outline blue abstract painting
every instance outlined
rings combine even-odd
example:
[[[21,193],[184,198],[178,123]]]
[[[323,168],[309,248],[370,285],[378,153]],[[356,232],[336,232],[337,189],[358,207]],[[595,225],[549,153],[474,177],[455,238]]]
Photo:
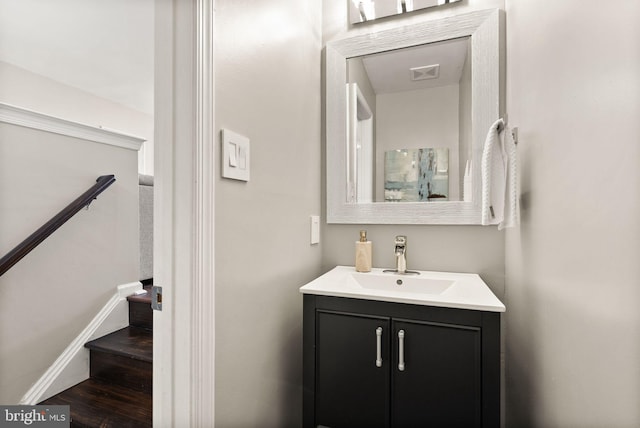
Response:
[[[398,149],[385,152],[385,178],[384,182],[385,196],[385,201],[396,202],[443,201],[448,200],[449,190],[448,169],[448,148],[419,148],[417,149]]]

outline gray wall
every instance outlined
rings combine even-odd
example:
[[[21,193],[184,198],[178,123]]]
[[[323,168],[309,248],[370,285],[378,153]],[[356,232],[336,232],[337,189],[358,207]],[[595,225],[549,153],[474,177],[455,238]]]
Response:
[[[136,151],[0,122],[0,255],[4,255],[93,185],[99,175],[114,174],[117,180],[93,202],[88,209],[79,212],[0,278],[0,404],[15,404],[86,326],[116,291],[117,286],[138,280],[139,265],[138,252],[138,183]]]
[[[139,153],[138,170],[144,174],[153,174],[153,116],[133,109],[123,105],[89,93],[81,89],[67,85],[0,60],[0,100],[6,103],[42,113],[92,126],[113,130],[146,139]],[[45,33],[38,34],[30,33],[28,37],[48,37]],[[64,14],[63,7],[59,7],[59,13]],[[18,16],[14,19],[24,19]],[[9,45],[10,41],[3,41]]]
[[[520,130],[522,222],[520,230],[507,233],[506,353],[507,425],[514,427],[640,427],[640,231],[640,143],[640,25],[640,1],[620,0],[605,3],[576,0],[508,0],[507,4],[508,96],[509,121]]]
[[[253,1],[222,0],[216,2],[216,126],[236,132],[251,139],[251,182],[242,182],[218,178],[216,192],[216,427],[299,427],[301,423],[302,392],[302,298],[297,288],[320,274],[321,245],[310,245],[310,214],[320,215],[320,119],[321,26],[320,3],[315,0],[299,1],[295,0]]]

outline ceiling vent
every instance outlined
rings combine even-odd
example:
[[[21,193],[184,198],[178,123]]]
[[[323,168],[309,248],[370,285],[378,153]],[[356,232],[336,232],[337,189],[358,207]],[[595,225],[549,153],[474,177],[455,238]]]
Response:
[[[424,80],[435,79],[439,77],[439,69],[440,67],[438,63],[437,64],[425,66],[410,68],[411,76],[411,81],[417,81]]]

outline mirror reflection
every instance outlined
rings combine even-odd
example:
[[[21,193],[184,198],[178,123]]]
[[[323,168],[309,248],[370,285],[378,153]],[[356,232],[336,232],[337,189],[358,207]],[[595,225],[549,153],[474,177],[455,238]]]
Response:
[[[351,0],[349,3],[349,11],[350,21],[352,24],[370,21],[379,18],[410,12],[421,9],[439,6],[460,1],[461,0]]]
[[[461,201],[470,196],[470,188],[465,193],[465,183],[470,181],[471,139],[471,51],[469,36],[424,45],[347,59],[347,124],[348,134],[347,157],[347,200],[351,203],[388,202],[418,202]]]
[[[446,201],[449,193],[448,178],[448,148],[422,148],[420,149],[398,149],[385,152],[384,175],[384,194],[385,202],[418,202],[439,200]]]

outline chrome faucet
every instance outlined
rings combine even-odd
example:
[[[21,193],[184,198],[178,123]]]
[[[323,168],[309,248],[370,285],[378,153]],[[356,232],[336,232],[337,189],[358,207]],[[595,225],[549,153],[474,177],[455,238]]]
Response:
[[[395,245],[396,267],[396,272],[403,275],[406,271],[406,236],[398,235],[395,239]]]
[[[396,265],[396,269],[390,270],[385,270],[382,272],[391,272],[401,274],[414,274],[418,276],[419,272],[407,270],[406,251],[407,237],[403,235],[398,235],[395,239],[395,247]]]

